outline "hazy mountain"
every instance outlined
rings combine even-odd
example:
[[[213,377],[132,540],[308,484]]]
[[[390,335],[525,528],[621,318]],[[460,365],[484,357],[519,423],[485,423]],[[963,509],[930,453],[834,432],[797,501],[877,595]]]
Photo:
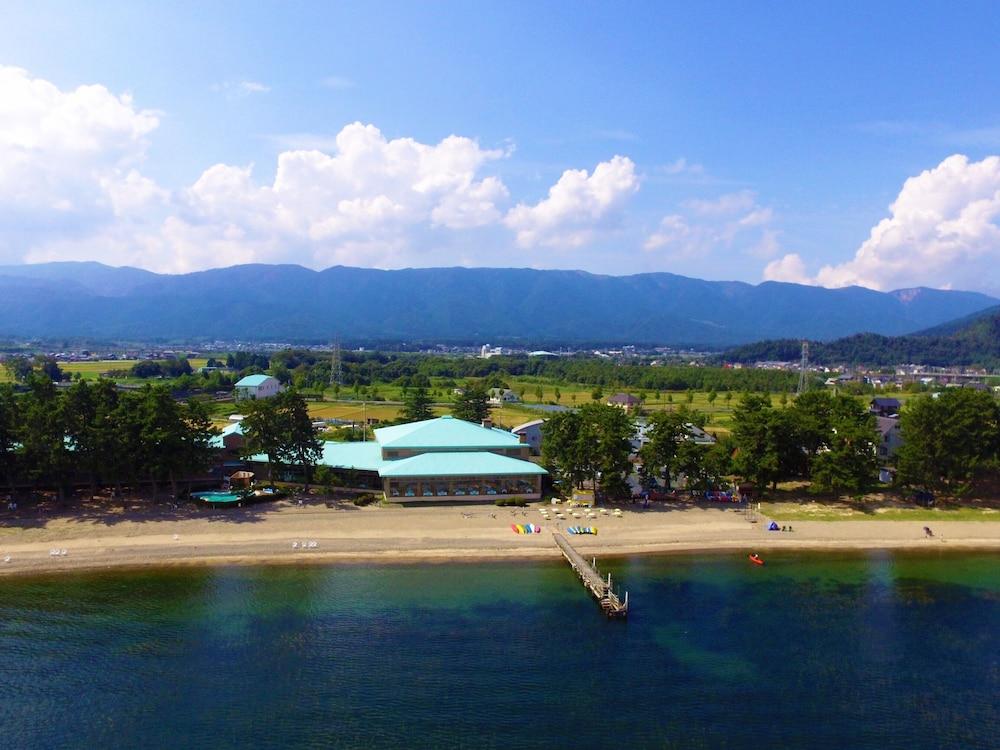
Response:
[[[992,368],[1000,366],[1000,305],[914,334],[901,336],[886,336],[868,333],[854,335],[827,342],[812,342],[810,346],[810,361],[817,364],[855,364],[872,365],[919,364],[935,366],[951,366],[980,365]],[[797,340],[783,339],[758,342],[734,348],[724,354],[723,359],[742,362],[764,361],[768,360],[791,361],[799,359],[801,343]]]
[[[782,283],[712,282],[663,273],[613,277],[574,271],[444,268],[385,271],[338,266],[318,272],[292,265],[246,265],[181,275],[161,275],[133,268],[112,268],[93,262],[0,267],[0,335],[25,337],[75,337],[192,340],[216,338],[297,341],[327,341],[338,335],[345,340],[520,341],[536,343],[566,341],[641,342],[719,346],[777,337],[829,339],[861,331],[898,334],[919,330],[998,304],[996,299],[977,293],[920,289],[883,293],[858,287],[831,289]]]
[[[141,269],[130,267],[110,267],[97,262],[55,262],[41,264],[0,266],[0,277],[11,277],[43,281],[64,282],[75,282],[90,292],[103,296],[120,296],[130,292],[140,285],[157,278],[157,274]]]

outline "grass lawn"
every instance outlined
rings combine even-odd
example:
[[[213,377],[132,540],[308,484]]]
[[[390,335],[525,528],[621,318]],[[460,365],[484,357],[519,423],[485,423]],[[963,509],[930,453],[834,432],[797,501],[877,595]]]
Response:
[[[964,505],[939,503],[936,507],[928,508],[897,502],[884,502],[861,503],[850,501],[805,501],[799,502],[762,502],[761,512],[779,522],[816,520],[823,521],[884,520],[903,521],[1000,521],[1000,507],[996,504],[981,503],[977,504],[972,501]]]

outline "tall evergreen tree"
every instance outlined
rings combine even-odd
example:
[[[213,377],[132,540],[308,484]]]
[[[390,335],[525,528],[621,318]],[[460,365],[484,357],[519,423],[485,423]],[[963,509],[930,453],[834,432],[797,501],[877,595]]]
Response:
[[[581,415],[576,410],[554,413],[545,423],[545,438],[542,443],[542,463],[556,479],[565,486],[574,487],[580,486],[588,474],[583,450],[579,440],[582,422]]]
[[[181,415],[184,431],[183,450],[180,463],[180,467],[184,476],[193,476],[203,472],[210,466],[215,452],[211,447],[211,439],[219,433],[212,424],[207,406],[202,401],[189,401],[182,408]]]
[[[404,401],[401,417],[404,422],[410,422],[421,421],[433,418],[433,413],[431,409],[431,400],[425,387],[408,388]]]
[[[595,471],[592,477],[595,488],[600,488],[600,496],[604,498],[625,496],[629,494],[627,478],[632,469],[630,458],[632,448],[631,441],[635,433],[635,426],[631,418],[620,408],[603,404],[590,404],[580,407],[585,424],[589,421],[591,435],[583,438],[587,440],[593,439],[593,456],[592,465]]]
[[[21,415],[18,401],[10,384],[0,384],[0,483],[8,487],[12,496],[15,490],[18,467],[18,458],[20,441],[19,436],[22,424]]]
[[[634,425],[622,409],[602,404],[587,404],[577,411],[557,413],[546,422],[543,450],[543,462],[562,482],[572,486],[580,486],[588,479],[598,497],[619,496],[627,492],[627,477],[631,469],[630,456]]]
[[[102,402],[102,412],[105,416],[102,425],[102,449],[112,453],[104,453],[110,459],[117,494],[121,496],[123,484],[136,485],[147,477],[147,466],[152,457],[152,450],[145,429],[145,412],[143,408],[144,394],[132,392],[120,394],[115,402],[108,400]]]
[[[965,389],[948,389],[936,397],[920,396],[910,400],[901,413],[900,424],[903,442],[898,455],[898,480],[904,484],[961,495],[968,493],[987,472],[996,471],[1000,449],[1000,407],[989,393]]]
[[[305,400],[297,390],[290,389],[281,393],[276,399],[276,410],[280,425],[281,454],[285,462],[303,467],[306,490],[308,490],[316,464],[322,456],[322,443],[316,436]]]
[[[277,409],[277,403],[274,398],[250,400],[244,407],[245,416],[242,422],[245,440],[244,445],[244,456],[263,454],[267,457],[268,481],[273,485],[273,469],[275,464],[280,462],[283,457],[283,447],[282,430]]]
[[[178,493],[178,478],[185,474],[186,444],[188,438],[180,404],[174,399],[169,389],[163,386],[147,387],[143,390],[142,410],[143,439],[146,447],[145,456],[147,473],[153,485],[154,500],[158,498],[159,482],[169,482],[174,498]]]
[[[783,479],[803,475],[804,457],[795,414],[790,409],[773,409],[769,396],[749,393],[744,395],[734,411],[733,439],[735,444],[734,469],[741,475],[749,479],[759,487],[774,486]]]
[[[94,418],[92,429],[93,461],[98,483],[109,483],[114,486],[117,494],[121,495],[121,484],[124,478],[135,472],[132,462],[135,458],[133,454],[134,446],[130,443],[128,425],[120,419],[122,415],[119,411],[119,394],[113,382],[107,379],[100,379],[93,388]]]
[[[661,474],[666,488],[671,488],[671,475],[677,472],[676,462],[679,446],[687,434],[686,424],[689,420],[687,409],[683,407],[677,411],[657,411],[650,416],[646,443],[640,450],[640,457],[646,472],[651,476],[657,473]]]
[[[98,474],[100,469],[97,443],[96,422],[97,405],[92,388],[84,379],[74,383],[62,396],[61,410],[64,416],[64,429],[68,444],[72,449],[73,457],[77,473],[84,475],[89,479],[92,497],[97,494]]]
[[[477,384],[466,387],[462,395],[457,398],[452,408],[452,413],[454,417],[472,422],[482,422],[490,416],[489,398],[487,392],[482,386]]]
[[[846,396],[838,396],[831,399],[829,430],[824,442],[826,450],[818,453],[813,460],[810,475],[816,489],[827,491],[865,492],[876,482],[878,469],[875,420],[865,407],[854,398]]]
[[[57,488],[60,500],[64,499],[68,479],[73,470],[72,456],[67,444],[64,420],[65,416],[58,393],[51,380],[45,375],[34,373],[28,378],[29,392],[23,396],[24,429],[22,435],[24,463],[29,478],[35,481],[40,480]]]

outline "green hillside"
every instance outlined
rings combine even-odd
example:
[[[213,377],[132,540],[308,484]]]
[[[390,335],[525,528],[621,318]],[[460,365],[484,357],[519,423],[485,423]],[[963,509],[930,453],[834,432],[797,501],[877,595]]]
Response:
[[[850,336],[827,342],[810,342],[810,360],[817,364],[861,364],[875,366],[903,364],[919,364],[933,366],[983,366],[991,369],[1000,367],[1000,307],[992,307],[984,314],[978,314],[919,333],[905,336],[885,336],[867,333]],[[769,360],[789,361],[799,359],[801,342],[792,338],[759,342],[734,348],[724,354],[723,359],[736,362],[749,362]]]

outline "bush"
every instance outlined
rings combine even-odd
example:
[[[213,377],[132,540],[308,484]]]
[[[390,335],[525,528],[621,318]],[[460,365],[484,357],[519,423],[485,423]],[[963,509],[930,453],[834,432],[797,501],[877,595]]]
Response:
[[[372,494],[363,494],[355,497],[352,501],[355,506],[364,507],[377,502],[378,498]]]
[[[495,506],[504,507],[510,506],[515,507],[524,507],[529,504],[522,498],[518,497],[514,497],[508,498],[502,497],[495,500]]]

